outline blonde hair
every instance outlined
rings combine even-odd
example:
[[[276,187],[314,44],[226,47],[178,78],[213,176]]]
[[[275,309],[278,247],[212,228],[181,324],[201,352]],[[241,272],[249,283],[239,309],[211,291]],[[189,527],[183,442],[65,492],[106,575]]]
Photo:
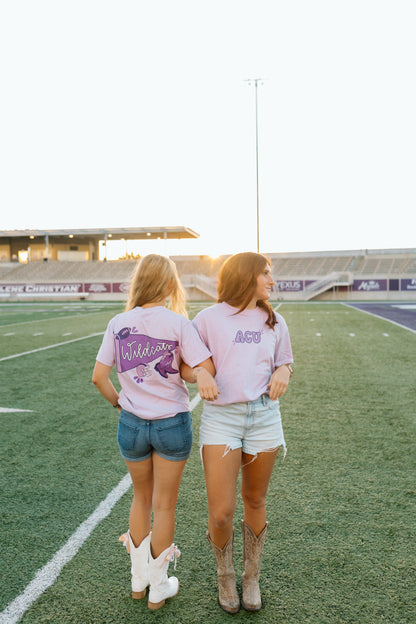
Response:
[[[155,254],[150,254],[140,259],[134,272],[130,286],[128,298],[125,310],[127,311],[144,304],[156,302],[169,297],[168,308],[177,313],[187,317],[186,305],[186,294],[178,275],[176,266],[172,260],[168,257]]]
[[[223,264],[220,269],[217,288],[218,296],[218,303],[225,302],[234,307],[238,308],[237,314],[245,310],[255,295],[257,287],[257,278],[271,262],[267,257],[261,254],[250,252],[244,252],[229,257]],[[255,305],[265,310],[268,316],[266,324],[273,329],[277,321],[276,316],[270,303],[266,300],[258,300]]]

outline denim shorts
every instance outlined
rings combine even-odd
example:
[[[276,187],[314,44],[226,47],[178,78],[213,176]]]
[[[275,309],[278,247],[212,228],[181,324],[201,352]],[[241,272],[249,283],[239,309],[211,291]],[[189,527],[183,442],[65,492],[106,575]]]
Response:
[[[225,445],[225,454],[230,450],[241,448],[244,453],[256,456],[260,452],[270,451],[283,446],[286,452],[286,446],[282,426],[279,402],[271,400],[268,394],[264,394],[255,401],[236,403],[225,405],[216,405],[205,402],[202,413],[199,442],[201,448],[205,445]]]
[[[128,461],[142,461],[151,457],[153,452],[165,459],[172,461],[182,461],[189,457],[192,445],[192,420],[189,412],[179,413],[172,417],[152,420],[143,419],[123,409],[120,414],[117,432],[117,439],[122,457]]]

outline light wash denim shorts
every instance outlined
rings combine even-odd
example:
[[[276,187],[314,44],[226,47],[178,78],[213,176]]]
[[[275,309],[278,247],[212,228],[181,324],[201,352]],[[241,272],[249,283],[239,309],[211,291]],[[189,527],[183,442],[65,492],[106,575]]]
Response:
[[[123,409],[120,414],[117,432],[117,439],[122,457],[128,461],[142,461],[151,457],[153,452],[165,459],[172,461],[182,461],[189,457],[191,450],[193,437],[191,416],[189,412],[179,413],[172,417],[152,420],[143,419]]]
[[[226,405],[215,405],[205,401],[202,414],[200,430],[199,443],[201,450],[204,445],[226,445],[224,455],[230,450],[241,448],[243,452],[255,456],[261,452],[271,451],[282,446],[287,451],[282,426],[279,402],[271,400],[268,394],[264,394],[255,401],[230,404]]]

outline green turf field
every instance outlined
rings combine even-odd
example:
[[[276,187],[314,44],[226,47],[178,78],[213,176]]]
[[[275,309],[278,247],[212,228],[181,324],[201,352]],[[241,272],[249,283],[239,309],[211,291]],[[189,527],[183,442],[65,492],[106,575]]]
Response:
[[[180,593],[158,612],[149,612],[146,600],[131,601],[129,558],[117,539],[126,529],[132,489],[122,496],[94,529],[54,582],[22,615],[21,623],[89,624],[162,622],[168,624],[243,622],[294,624],[313,623],[395,624],[416,622],[415,471],[415,366],[416,336],[407,330],[337,303],[282,304],[279,309],[289,325],[295,359],[295,374],[281,405],[288,452],[284,462],[278,458],[268,496],[269,533],[263,559],[261,584],[264,607],[260,613],[225,614],[218,606],[214,560],[206,539],[206,498],[197,442],[201,403],[194,410],[194,448],[184,472],[178,503],[176,541],[182,552],[176,572],[181,584]],[[11,622],[7,606],[23,594],[34,577],[68,541],[127,474],[116,443],[117,414],[91,384],[91,374],[102,333],[109,319],[122,308],[122,304],[88,304],[1,304],[0,311],[0,425],[1,549],[0,622]],[[236,512],[236,573],[241,576],[241,504]],[[191,304],[191,317],[203,305]]]

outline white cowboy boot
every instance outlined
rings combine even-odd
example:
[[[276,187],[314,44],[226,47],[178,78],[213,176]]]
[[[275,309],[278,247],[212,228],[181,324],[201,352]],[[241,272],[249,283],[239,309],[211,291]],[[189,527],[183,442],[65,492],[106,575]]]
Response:
[[[139,546],[135,547],[132,540],[129,532],[127,533],[129,549],[131,561],[132,587],[132,599],[142,599],[146,593],[146,589],[149,585],[149,557],[151,533],[145,537]]]
[[[156,610],[160,608],[165,604],[165,600],[176,595],[179,590],[179,581],[175,576],[168,577],[167,572],[170,562],[174,560],[174,567],[176,570],[176,559],[180,556],[180,552],[173,543],[169,548],[165,549],[156,559],[152,558],[151,550],[149,556],[149,575],[150,587],[148,603],[149,609]]]

